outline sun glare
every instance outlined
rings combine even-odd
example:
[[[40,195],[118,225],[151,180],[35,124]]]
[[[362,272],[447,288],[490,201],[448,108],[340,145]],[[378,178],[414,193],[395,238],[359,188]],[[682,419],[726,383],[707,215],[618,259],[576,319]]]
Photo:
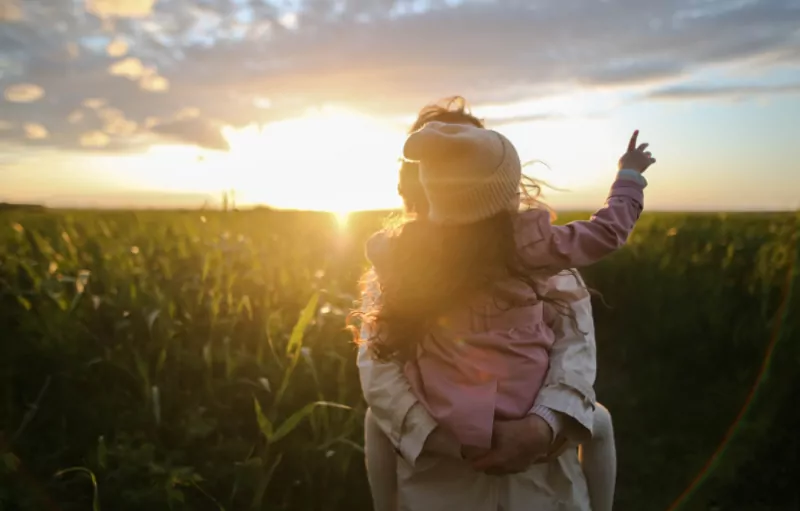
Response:
[[[225,127],[222,134],[230,144],[230,152],[210,151],[191,146],[163,145],[151,147],[134,166],[139,170],[128,172],[139,186],[180,193],[202,193],[217,197],[224,191],[234,190],[237,206],[267,205],[280,208],[329,211],[335,214],[340,225],[346,224],[348,213],[352,211],[400,207],[400,200],[396,192],[398,160],[405,134],[393,124],[343,109],[326,108],[312,111],[303,116],[262,125],[249,125],[241,128]]]
[[[586,190],[609,183],[614,173],[619,144],[612,137],[612,131],[606,119],[566,119],[541,122],[510,123],[502,127],[501,131],[512,139],[519,150],[520,156],[524,162],[540,162],[545,164],[532,164],[524,169],[525,173],[533,177],[544,181],[557,188],[576,191]]]
[[[230,144],[230,152],[211,151],[184,145],[161,145],[151,147],[148,152],[118,166],[116,174],[126,176],[125,182],[132,187],[181,194],[201,194],[219,201],[224,191],[233,191],[237,206],[267,205],[276,208],[328,211],[335,215],[339,226],[346,226],[350,211],[398,208],[402,203],[396,192],[398,162],[405,134],[401,126],[390,120],[382,120],[339,108],[325,108],[311,111],[302,116],[263,125],[250,125],[239,128],[225,127],[222,134]],[[599,186],[608,181],[616,147],[612,144],[610,127],[605,120],[571,119],[558,121],[507,123],[498,128],[515,142],[523,160],[542,160],[550,166],[536,165],[526,168],[526,172],[555,186],[577,192]]]
[[[369,117],[338,109],[327,109],[311,112],[301,117],[259,126],[252,125],[241,129],[227,128],[222,132],[232,148],[225,158],[232,187],[237,190],[240,202],[246,204],[269,204],[277,207],[334,211],[340,224],[346,223],[348,212],[359,210],[395,206],[398,202],[395,191],[397,160],[404,136],[392,126]]]
[[[350,213],[349,211],[334,211],[333,214],[336,220],[337,225],[341,228],[345,228],[347,225],[349,219]]]

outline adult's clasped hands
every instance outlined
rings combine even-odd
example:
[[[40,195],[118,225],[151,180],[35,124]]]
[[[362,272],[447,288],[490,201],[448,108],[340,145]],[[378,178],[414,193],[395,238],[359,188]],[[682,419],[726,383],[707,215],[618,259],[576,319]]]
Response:
[[[550,426],[540,417],[536,415],[530,415],[518,420],[495,422],[493,432],[493,448],[484,455],[469,460],[474,469],[492,475],[504,475],[517,473],[525,471],[534,463],[547,461],[553,447],[553,432]]]
[[[493,447],[488,451],[467,460],[475,470],[492,475],[505,475],[523,472],[535,463],[546,462],[559,453],[554,449],[552,428],[538,415],[530,415],[517,420],[495,422],[493,430]],[[454,451],[454,445],[450,436],[440,428],[436,428],[430,435],[426,444],[426,449],[448,456],[461,456],[460,452]]]

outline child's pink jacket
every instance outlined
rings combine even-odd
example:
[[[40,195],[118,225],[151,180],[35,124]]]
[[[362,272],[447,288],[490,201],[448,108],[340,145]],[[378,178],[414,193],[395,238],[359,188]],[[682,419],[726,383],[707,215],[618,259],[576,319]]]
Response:
[[[491,446],[494,419],[514,419],[524,417],[533,405],[548,369],[549,353],[554,337],[543,316],[543,305],[528,286],[518,281],[502,283],[501,293],[476,297],[469,306],[447,313],[419,344],[417,359],[406,363],[405,371],[414,392],[439,425],[451,431],[463,445],[487,448]],[[594,214],[589,221],[575,221],[562,226],[552,225],[547,210],[531,210],[518,214],[515,227],[518,249],[527,264],[537,267],[551,267],[551,275],[561,270],[589,265],[616,251],[625,243],[642,211],[644,179],[634,180],[621,172],[612,186],[605,206]],[[368,244],[367,251],[380,277],[380,253],[388,247],[378,233]],[[510,294],[517,298],[513,302],[531,304],[510,308],[497,298]]]

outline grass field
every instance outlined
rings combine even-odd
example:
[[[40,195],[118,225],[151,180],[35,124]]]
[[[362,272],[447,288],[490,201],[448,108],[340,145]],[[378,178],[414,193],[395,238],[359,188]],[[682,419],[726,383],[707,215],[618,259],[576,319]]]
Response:
[[[349,335],[343,331],[344,315],[354,302],[358,275],[366,268],[361,246],[365,237],[382,223],[380,214],[354,214],[344,228],[327,214],[269,212],[67,212],[13,210],[0,213],[0,510],[202,510],[206,509],[335,510],[370,509],[361,443],[363,407]],[[800,510],[796,479],[800,414],[789,398],[800,388],[800,304],[797,269],[800,217],[794,214],[662,214],[645,214],[626,249],[583,272],[590,286],[602,293],[609,307],[595,301],[599,372],[596,392],[614,415],[619,454],[618,510],[665,510],[698,478],[696,489],[685,496],[681,510]],[[737,427],[731,428],[757,381],[757,390]],[[707,463],[730,430],[729,441],[711,464]],[[763,373],[762,361],[772,353]]]

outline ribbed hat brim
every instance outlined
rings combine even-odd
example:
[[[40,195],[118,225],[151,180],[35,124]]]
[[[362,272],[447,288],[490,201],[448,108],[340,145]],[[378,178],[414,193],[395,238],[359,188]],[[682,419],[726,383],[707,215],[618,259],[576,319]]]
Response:
[[[484,177],[476,179],[476,175],[465,168],[464,179],[452,178],[448,180],[426,179],[423,184],[429,203],[429,219],[437,223],[456,224],[473,223],[490,217],[510,208],[518,194],[521,175],[521,163],[515,147],[503,136],[496,132],[502,141],[503,153],[500,165]]]

